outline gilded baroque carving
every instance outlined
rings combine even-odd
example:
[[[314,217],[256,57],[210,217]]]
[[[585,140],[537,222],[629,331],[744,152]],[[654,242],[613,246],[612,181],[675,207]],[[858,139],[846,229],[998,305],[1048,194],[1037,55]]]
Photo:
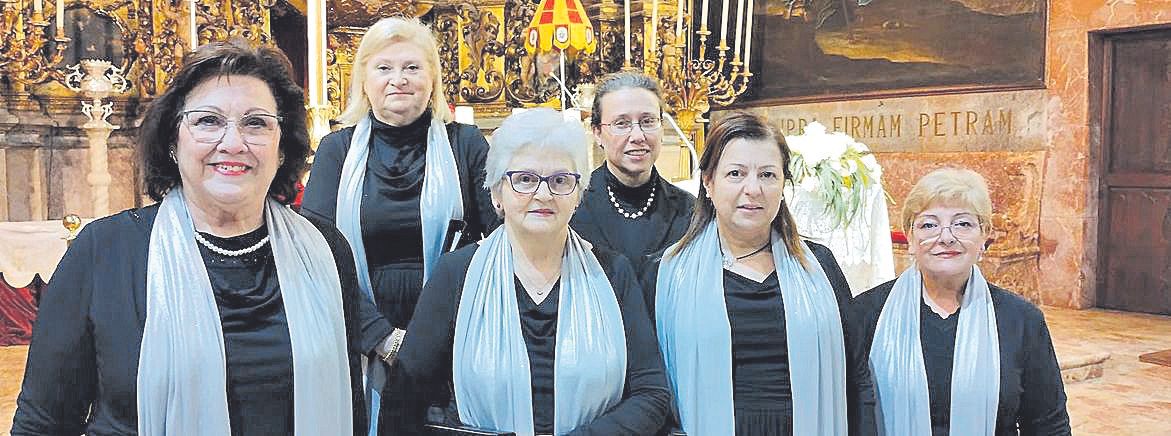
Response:
[[[496,101],[503,91],[504,78],[502,72],[495,69],[495,61],[505,53],[505,45],[499,41],[499,34],[502,26],[499,18],[489,10],[478,8],[468,2],[460,6],[463,40],[470,61],[460,74],[460,95],[465,102],[482,103]]]
[[[537,4],[527,0],[506,0],[505,5],[505,46],[504,50],[505,64],[506,97],[511,105],[538,104],[548,101],[559,92],[555,81],[546,75],[540,73],[536,57],[528,52],[524,45],[524,31],[534,15]]]
[[[365,31],[365,28],[342,27],[331,30],[327,35],[326,70],[327,81],[326,86],[327,97],[331,108],[330,118],[336,118],[346,105],[350,86],[349,81],[358,46]]]
[[[442,81],[448,101],[453,103],[457,101],[460,87],[459,36],[459,23],[460,17],[455,10],[445,10],[437,14],[433,27],[440,39],[440,57],[442,74]]]

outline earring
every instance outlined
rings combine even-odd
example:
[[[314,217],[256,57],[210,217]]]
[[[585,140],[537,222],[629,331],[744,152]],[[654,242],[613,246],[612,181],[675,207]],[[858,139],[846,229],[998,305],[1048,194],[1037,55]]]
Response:
[[[174,150],[172,149],[169,153],[170,157],[173,162],[177,164],[177,158]]]

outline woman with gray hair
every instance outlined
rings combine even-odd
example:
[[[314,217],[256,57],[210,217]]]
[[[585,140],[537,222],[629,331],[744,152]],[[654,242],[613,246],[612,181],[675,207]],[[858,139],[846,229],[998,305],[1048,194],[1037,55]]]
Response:
[[[1071,431],[1062,377],[1042,311],[1018,295],[987,282],[976,264],[983,255],[991,229],[992,205],[985,180],[977,172],[960,168],[942,168],[929,173],[917,182],[905,199],[901,218],[915,262],[896,279],[869,290],[854,299],[858,334],[869,357],[877,391],[881,428],[888,435],[982,436],[999,435],[1069,435]]]
[[[376,357],[392,362],[423,286],[441,253],[478,240],[498,224],[482,180],[488,145],[477,127],[452,122],[443,88],[437,44],[431,30],[416,19],[386,18],[373,25],[362,38],[355,58],[348,106],[339,118],[346,128],[322,138],[305,192],[301,213],[335,224],[348,241],[355,258],[359,282],[365,296],[373,301],[395,330],[387,338],[363,338],[366,343],[377,343]],[[380,386],[382,365],[371,365],[372,387]],[[375,388],[367,393],[373,403],[379,403],[379,392]]]
[[[587,167],[587,136],[583,128],[550,109],[536,109],[508,117],[494,135],[494,144],[488,155],[486,185],[498,210],[502,211],[504,224],[478,245],[467,246],[442,258],[421,296],[393,371],[388,392],[401,407],[395,432],[412,433],[424,420],[418,397],[453,383],[455,395],[445,423],[521,435],[550,434],[641,435],[654,433],[663,423],[670,403],[661,361],[636,276],[626,257],[589,244],[567,225],[581,198],[581,171]]]

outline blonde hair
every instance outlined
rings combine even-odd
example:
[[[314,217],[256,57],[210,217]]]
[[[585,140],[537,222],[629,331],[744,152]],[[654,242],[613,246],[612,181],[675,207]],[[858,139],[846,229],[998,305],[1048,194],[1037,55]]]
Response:
[[[914,186],[905,199],[901,213],[901,221],[904,233],[911,235],[913,223],[918,214],[935,204],[942,203],[971,209],[975,214],[985,235],[991,232],[991,222],[992,206],[988,187],[984,178],[978,173],[969,169],[956,167],[946,167],[932,171],[921,178]]]
[[[371,106],[364,88],[367,72],[367,65],[372,57],[393,43],[406,42],[414,45],[423,51],[432,82],[431,108],[432,116],[446,123],[453,121],[445,94],[441,71],[442,66],[439,55],[437,42],[430,28],[416,18],[391,17],[382,19],[369,28],[361,40],[352,66],[349,98],[345,109],[337,119],[346,127],[355,125],[370,112]]]

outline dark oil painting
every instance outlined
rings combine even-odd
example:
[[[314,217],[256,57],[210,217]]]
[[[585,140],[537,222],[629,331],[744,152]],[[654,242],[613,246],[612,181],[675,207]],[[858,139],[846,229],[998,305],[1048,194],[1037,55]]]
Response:
[[[838,100],[879,96],[915,95],[928,93],[1031,88],[1043,88],[1046,20],[1046,0],[756,0],[756,9],[751,67],[754,77],[749,90],[737,100],[736,106],[791,102]]]

